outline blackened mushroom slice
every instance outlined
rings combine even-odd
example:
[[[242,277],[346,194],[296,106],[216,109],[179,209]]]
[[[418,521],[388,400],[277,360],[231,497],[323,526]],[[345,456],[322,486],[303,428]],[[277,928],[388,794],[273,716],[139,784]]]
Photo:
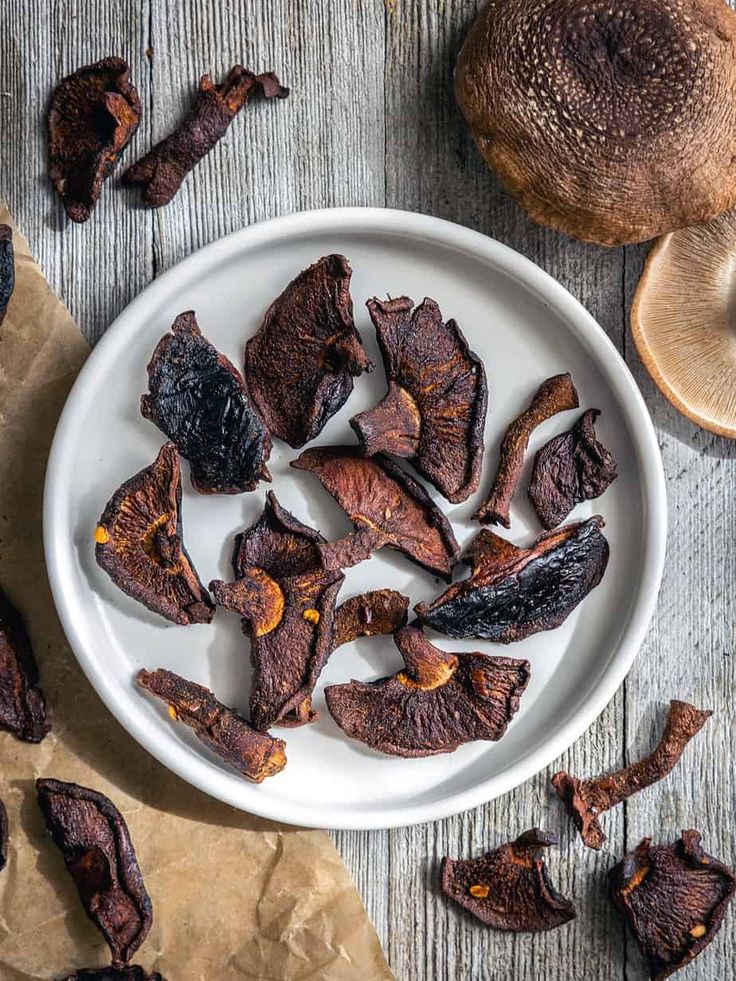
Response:
[[[487,382],[482,362],[470,349],[455,320],[443,323],[441,310],[433,299],[427,297],[415,310],[408,296],[385,301],[371,299],[367,304],[375,329],[386,371],[389,388],[387,395],[376,407],[355,416],[351,421],[365,454],[389,453],[410,459],[420,474],[432,483],[450,502],[457,503],[465,500],[478,488],[484,445],[483,441],[487,402]]]
[[[182,538],[181,505],[181,476],[177,452],[173,443],[167,443],[161,449],[154,463],[124,482],[106,505],[95,532],[97,562],[119,588],[154,612],[177,624],[210,623],[214,607],[185,550]]]
[[[699,731],[713,712],[700,710],[686,702],[671,700],[664,731],[657,747],[649,756],[615,773],[584,781],[562,771],[553,776],[552,783],[558,795],[565,803],[586,845],[595,849],[601,849],[606,837],[599,823],[600,815],[632,795],[666,777],[676,765],[689,742]]]
[[[576,914],[572,902],[560,894],[551,883],[543,858],[543,849],[558,843],[555,834],[531,828],[516,839],[476,859],[460,860],[444,858],[441,873],[441,887],[444,894],[467,910],[488,926],[496,929],[517,932],[538,932],[556,928],[574,919]]]
[[[420,603],[414,609],[422,623],[454,638],[480,638],[502,643],[516,642],[536,632],[557,628],[600,581],[605,571],[609,555],[609,545],[601,530],[604,522],[600,516],[594,516],[584,522],[574,523],[544,534],[528,549],[520,548],[486,529],[481,530],[471,543],[464,560],[471,568],[471,577],[451,585],[438,599],[429,604]]]
[[[149,973],[140,966],[132,965],[127,965],[120,968],[110,967],[81,969],[66,977],[63,981],[166,981],[159,972]]]
[[[354,526],[354,531],[344,539],[320,548],[326,568],[347,568],[370,557],[372,552],[386,546],[402,552],[428,571],[448,581],[460,551],[449,522],[421,485],[391,460],[380,455],[366,459],[348,446],[333,446],[306,450],[290,466],[312,472],[347,514]]]
[[[9,833],[9,826],[6,807],[0,798],[0,872],[4,869],[7,863],[8,857]]]
[[[612,900],[624,917],[638,945],[652,979],[660,981],[689,963],[708,946],[718,932],[726,909],[736,890],[736,877],[731,869],[703,851],[700,846],[701,836],[696,830],[683,830],[681,838],[670,845],[652,845],[650,838],[645,838],[609,872],[609,889]]]
[[[349,736],[383,753],[408,758],[452,752],[465,743],[476,740],[499,740],[516,711],[530,676],[529,662],[522,660],[489,656],[479,653],[448,653],[432,645],[417,625],[407,625],[393,636],[404,659],[405,669],[392,676],[370,683],[357,682],[327,687],[325,694],[329,711],[341,729]]]
[[[167,670],[159,669],[152,672],[141,670],[136,677],[138,685],[167,703],[171,718],[190,727],[205,745],[249,780],[259,784],[265,779],[280,772],[286,766],[285,743],[279,739],[254,729],[232,709],[223,704],[205,687],[189,681]]]
[[[0,224],[0,326],[3,322],[15,285],[15,274],[14,253],[12,239],[12,229],[7,224]]]
[[[39,685],[39,675],[25,621],[4,592],[0,589],[0,730],[11,732],[20,740],[31,743],[40,743],[52,728],[47,720],[45,700]]]
[[[501,444],[498,467],[490,495],[474,516],[483,524],[500,524],[510,528],[510,505],[519,481],[530,436],[539,425],[557,413],[579,407],[578,396],[570,375],[566,373],[550,377],[541,384],[528,406],[507,428]]]
[[[335,614],[333,634],[333,650],[362,637],[391,634],[406,624],[409,602],[409,598],[391,589],[381,589],[354,596],[347,600],[338,607]]]
[[[39,779],[36,783],[39,804],[50,836],[63,854],[66,866],[76,886],[87,914],[100,931],[111,950],[113,966],[120,968],[128,962],[148,934],[153,920],[152,904],[145,887],[125,820],[112,802],[103,794],[76,784],[52,779]]]
[[[275,724],[296,725],[311,721],[315,716],[311,708],[311,695],[320,672],[332,649],[335,601],[344,577],[337,571],[326,571],[321,563],[320,546],[325,541],[318,532],[302,523],[280,506],[273,493],[269,492],[264,510],[258,521],[237,539],[233,563],[236,582],[214,581],[210,586],[216,602],[242,616],[243,631],[250,639],[254,673],[250,701],[251,720],[257,729],[264,730]]]
[[[599,497],[617,477],[617,464],[610,452],[597,440],[594,426],[595,420],[600,413],[598,409],[588,409],[580,418],[570,431],[554,437],[537,452],[528,491],[528,497],[543,527],[550,530],[560,524],[578,503]]]
[[[149,393],[141,397],[141,411],[144,417],[152,420],[176,445],[180,454],[190,462],[192,486],[201,493],[237,493],[253,490],[260,479],[270,479],[266,466],[271,448],[270,436],[249,398],[242,378],[231,362],[202,335],[193,311],[187,311],[177,317],[169,333],[160,340],[148,365]]]
[[[97,202],[103,182],[115,166],[118,157],[135,133],[141,119],[141,105],[137,91],[129,80],[129,67],[121,58],[111,57],[80,69],[60,81],[52,94],[48,118],[49,146],[49,175],[61,199],[68,216],[74,222],[86,222]]]
[[[298,275],[270,306],[257,333],[246,343],[245,372],[248,389],[270,431],[294,448],[300,447],[317,436],[329,420],[343,405],[353,390],[353,378],[374,368],[364,350],[353,320],[353,307],[350,292],[351,268],[346,258],[336,253],[322,258]]]

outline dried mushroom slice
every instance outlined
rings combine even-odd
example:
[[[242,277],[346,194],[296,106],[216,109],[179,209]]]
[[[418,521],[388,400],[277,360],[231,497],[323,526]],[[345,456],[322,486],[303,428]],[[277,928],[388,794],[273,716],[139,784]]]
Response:
[[[588,409],[580,418],[571,430],[555,437],[542,447],[536,455],[531,479],[528,490],[528,497],[543,527],[549,530],[560,524],[578,503],[599,497],[617,477],[617,465],[612,455],[596,438],[594,424],[600,412],[596,409]]]
[[[601,580],[608,562],[609,545],[601,530],[603,519],[598,515],[583,522],[574,523],[544,534],[528,549],[520,548],[486,529],[481,530],[471,543],[463,561],[472,567],[470,577],[452,585],[431,604],[420,603],[414,609],[423,624],[453,638],[479,638],[501,643],[513,643],[537,632],[557,628]]]
[[[210,623],[215,608],[206,590],[200,581],[183,545],[181,515],[181,477],[177,453],[173,443],[167,443],[161,449],[155,462],[124,482],[107,504],[95,532],[97,562],[119,588],[154,612],[177,624]]]
[[[391,589],[381,589],[352,597],[338,607],[335,614],[333,633],[333,650],[362,637],[391,634],[406,624],[409,602],[409,598]]]
[[[651,838],[645,838],[609,872],[609,889],[612,900],[624,917],[639,947],[652,979],[660,981],[692,961],[712,941],[719,929],[726,909],[736,890],[736,878],[732,870],[702,850],[700,834],[694,830],[682,830],[682,838],[669,845],[651,845]]]
[[[383,753],[408,758],[428,756],[455,751],[462,744],[476,740],[498,740],[503,736],[529,680],[530,670],[528,661],[488,656],[480,653],[448,653],[433,646],[416,625],[408,625],[393,636],[405,662],[405,669],[392,676],[370,683],[357,681],[328,687],[325,693],[329,711],[341,729],[349,736]]]
[[[7,864],[8,856],[9,832],[9,827],[6,807],[0,798],[0,872],[4,869]]]
[[[11,732],[20,740],[31,743],[40,743],[51,729],[46,717],[45,699],[39,685],[39,676],[25,621],[4,592],[0,589],[0,730]]]
[[[444,894],[467,910],[488,926],[496,929],[517,932],[538,932],[556,928],[575,918],[576,914],[572,902],[560,894],[551,883],[543,858],[543,849],[558,842],[554,834],[531,828],[516,839],[476,859],[466,860],[443,859],[441,875],[441,887]]]
[[[553,376],[542,383],[528,406],[507,428],[501,444],[498,468],[490,494],[475,516],[482,524],[500,524],[510,528],[510,505],[519,481],[530,436],[539,425],[557,413],[579,407],[578,395],[570,375],[566,373]]]
[[[7,224],[0,224],[0,326],[3,322],[15,285],[15,275],[14,252],[12,240],[12,229]]]
[[[354,324],[350,284],[352,271],[346,258],[336,253],[322,258],[298,275],[270,306],[257,333],[246,343],[245,372],[248,389],[270,431],[294,448],[300,447],[317,436],[329,420],[343,405],[353,390],[353,377],[372,370],[373,366],[366,354]]]
[[[68,976],[62,981],[166,981],[159,972],[149,973],[140,966],[127,965],[121,968],[109,967],[81,969]]]
[[[355,416],[351,421],[365,454],[389,453],[410,459],[420,474],[432,483],[450,502],[457,503],[465,500],[478,488],[484,445],[483,440],[487,403],[487,382],[482,362],[470,349],[455,320],[443,323],[440,308],[432,298],[426,298],[415,310],[408,296],[385,301],[371,299],[367,304],[376,332],[384,363],[389,387],[387,395],[376,407]]]
[[[699,731],[713,712],[700,710],[686,702],[671,700],[666,723],[659,745],[648,757],[612,774],[583,781],[561,771],[553,776],[552,783],[558,795],[565,803],[586,845],[599,850],[607,839],[598,820],[603,813],[639,791],[666,777],[676,765],[689,742]]]
[[[386,545],[401,552],[430,572],[449,581],[460,551],[449,522],[421,485],[388,458],[381,456],[365,458],[349,446],[332,446],[304,451],[290,466],[312,472],[347,514],[354,526],[354,532],[340,541],[321,547],[323,562],[327,568],[347,568],[370,557],[372,552]]]
[[[254,673],[250,701],[251,720],[257,729],[264,730],[275,724],[297,725],[312,721],[311,695],[320,672],[332,649],[335,601],[344,577],[338,572],[326,571],[322,566],[319,547],[325,541],[319,533],[300,522],[280,506],[273,493],[269,491],[263,513],[254,525],[238,538],[233,562],[235,583],[216,581],[210,584],[216,603],[240,614],[244,633],[250,638]]]
[[[201,493],[239,493],[253,490],[260,479],[271,479],[265,466],[271,450],[270,436],[250,400],[239,372],[201,333],[193,310],[177,316],[169,333],[160,340],[148,365],[149,393],[141,397],[141,411],[144,417],[152,420],[176,445],[180,454],[190,462],[192,486]]]
[[[281,740],[255,730],[233,710],[219,702],[210,690],[163,669],[151,672],[141,669],[136,678],[138,685],[167,703],[171,718],[190,727],[205,745],[249,780],[259,783],[283,770],[286,764],[285,743]]]
[[[111,950],[113,967],[122,968],[138,949],[149,932],[153,917],[151,901],[146,891],[125,820],[112,802],[103,794],[76,784],[50,779],[39,779],[36,783],[39,804],[50,836],[63,854],[66,866],[76,886],[87,914],[100,931]]]
[[[142,187],[144,204],[156,208],[169,203],[176,194],[188,173],[202,160],[225,134],[231,122],[253,94],[259,92],[266,98],[285,98],[289,93],[272,73],[257,75],[237,64],[230,71],[222,83],[216,86],[207,74],[201,76],[198,92],[194,104],[177,129],[157,144],[139,161],[130,167],[123,176],[124,182]]]
[[[113,169],[118,157],[135,133],[141,119],[141,105],[137,91],[129,80],[129,67],[121,58],[111,57],[80,69],[60,81],[52,94],[48,118],[49,148],[49,175],[61,199],[68,217],[75,222],[86,222],[97,202],[103,182]]]

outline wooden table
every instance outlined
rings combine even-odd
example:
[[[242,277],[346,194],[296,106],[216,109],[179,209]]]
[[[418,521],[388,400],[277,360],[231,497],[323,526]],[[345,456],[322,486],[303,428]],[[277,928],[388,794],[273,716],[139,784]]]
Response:
[[[628,311],[646,248],[604,249],[581,245],[530,223],[485,169],[452,100],[452,67],[463,36],[476,11],[476,0],[3,0],[0,6],[0,170],[2,191],[49,279],[92,342],[151,279],[199,247],[249,223],[302,209],[342,205],[374,205],[428,212],[486,232],[528,256],[568,287],[599,321],[622,353],[640,385],[658,430],[668,485],[670,520],[667,567],[656,616],[630,677],[597,722],[554,767],[498,801],[440,823],[384,832],[339,832],[334,837],[365,900],[397,979],[598,980],[644,977],[635,951],[605,895],[605,874],[616,858],[646,835],[668,840],[682,828],[698,827],[708,851],[734,864],[736,730],[733,723],[736,519],[733,497],[736,480],[736,445],[701,431],[677,414],[652,386],[636,355],[627,329]],[[206,70],[219,78],[232,63],[276,71],[294,92],[287,104],[249,106],[218,147],[191,176],[172,205],[154,212],[141,210],[136,193],[109,181],[93,219],[83,226],[68,225],[45,177],[44,108],[55,81],[75,68],[112,53],[127,58],[142,98],[145,115],[127,162],[167,132],[189,104],[195,82]],[[475,853],[535,824],[561,831],[562,848],[550,856],[551,873],[564,893],[574,896],[580,913],[574,925],[545,935],[509,936],[485,930],[447,905],[435,891],[440,856]],[[607,847],[599,855],[583,848],[549,792],[549,774],[561,766],[581,775],[593,775],[648,752],[660,731],[669,698],[685,698],[716,713],[670,778],[606,816]],[[717,939],[681,977],[706,980],[736,978],[733,913]]]

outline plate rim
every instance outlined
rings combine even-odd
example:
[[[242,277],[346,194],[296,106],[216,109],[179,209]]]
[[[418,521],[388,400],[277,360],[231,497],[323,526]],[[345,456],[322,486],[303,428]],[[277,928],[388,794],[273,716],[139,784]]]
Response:
[[[657,436],[645,402],[626,363],[599,323],[562,284],[524,255],[485,234],[450,221],[421,213],[379,207],[339,207],[302,211],[269,219],[234,231],[193,252],[149,283],[119,314],[90,353],[68,395],[58,421],[48,458],[43,499],[43,536],[46,565],[54,603],[71,650],[96,693],[115,718],[143,749],[187,782],[215,798],[257,816],[295,826],[349,830],[379,830],[438,820],[484,804],[530,780],[576,742],[605,709],[628,673],[642,645],[656,605],[664,568],[667,528],[666,484]],[[55,516],[61,498],[56,490],[65,474],[65,446],[72,434],[72,423],[100,360],[123,341],[128,323],[140,320],[176,290],[177,284],[203,264],[208,268],[233,254],[304,233],[388,232],[408,238],[421,238],[471,254],[517,280],[557,311],[594,358],[615,394],[635,448],[643,495],[645,537],[640,590],[634,601],[628,621],[611,660],[587,701],[542,744],[492,777],[436,800],[393,808],[357,808],[341,812],[335,824],[330,806],[311,801],[309,813],[295,814],[290,804],[259,796],[258,787],[243,780],[238,794],[230,792],[205,760],[195,757],[184,743],[172,750],[151,742],[137,718],[128,718],[119,700],[121,687],[110,683],[101,665],[88,651],[69,608],[64,572],[64,547],[70,537]]]

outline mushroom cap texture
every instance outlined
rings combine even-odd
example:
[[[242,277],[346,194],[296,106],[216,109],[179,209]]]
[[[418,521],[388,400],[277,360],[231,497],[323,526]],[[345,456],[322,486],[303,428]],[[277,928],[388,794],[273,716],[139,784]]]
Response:
[[[532,219],[586,241],[612,245],[643,241],[681,227],[706,221],[736,204],[736,15],[720,0],[574,0],[490,0],[472,26],[459,57],[455,79],[456,98],[485,160]]]

